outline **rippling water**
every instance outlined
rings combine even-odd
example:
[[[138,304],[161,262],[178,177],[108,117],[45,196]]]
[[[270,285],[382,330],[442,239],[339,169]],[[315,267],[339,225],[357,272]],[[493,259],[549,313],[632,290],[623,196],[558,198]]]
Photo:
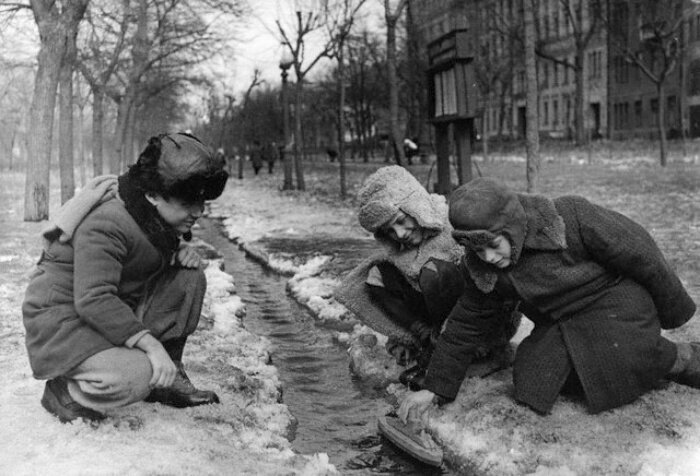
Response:
[[[283,386],[283,400],[297,420],[292,446],[299,452],[309,454],[325,451],[342,474],[386,474],[419,475],[449,474],[446,470],[429,467],[404,455],[378,435],[376,419],[392,409],[383,396],[353,380],[348,369],[347,349],[333,340],[331,331],[319,326],[306,310],[286,294],[286,278],[266,270],[258,264],[244,257],[244,253],[219,233],[218,225],[211,221],[203,220],[202,227],[197,234],[205,241],[217,248],[224,258],[226,271],[234,276],[237,292],[246,304],[247,313],[244,321],[246,328],[259,335],[267,336],[273,344],[272,357],[273,363],[279,370]],[[299,255],[321,251],[334,256],[333,263],[334,270],[348,269],[377,247],[369,240],[344,240],[340,242],[316,239],[310,240],[268,240],[266,247],[280,252],[287,250]]]

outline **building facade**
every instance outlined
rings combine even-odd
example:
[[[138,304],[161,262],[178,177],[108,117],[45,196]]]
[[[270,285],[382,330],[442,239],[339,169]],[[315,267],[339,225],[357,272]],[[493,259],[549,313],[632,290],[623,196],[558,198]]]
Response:
[[[665,49],[679,57],[663,82],[666,132],[671,137],[683,131],[695,137],[700,136],[700,6],[691,0],[670,0],[655,2],[649,12],[649,0],[539,0],[536,24],[538,35],[539,126],[543,137],[572,138],[575,130],[577,101],[580,97],[583,105],[582,117],[586,136],[617,139],[636,137],[658,137],[658,87],[630,57],[631,53],[643,59],[646,45],[652,42],[647,31],[650,25],[671,31],[678,26],[675,40]],[[479,79],[479,116],[477,128],[482,135],[522,138],[525,131],[525,72],[522,58],[521,0],[412,0],[411,7],[424,43],[428,45],[454,29],[467,29],[474,45],[474,63]],[[658,73],[665,64],[658,53],[641,62],[649,69]]]

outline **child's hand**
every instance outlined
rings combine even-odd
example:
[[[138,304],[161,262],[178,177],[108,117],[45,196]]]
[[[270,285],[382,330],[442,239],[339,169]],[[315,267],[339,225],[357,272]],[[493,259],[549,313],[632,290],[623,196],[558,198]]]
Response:
[[[435,394],[432,392],[426,389],[415,392],[410,392],[405,395],[397,411],[397,415],[404,424],[407,424],[409,419],[416,420],[432,405]]]
[[[386,345],[386,349],[389,354],[393,356],[396,361],[398,365],[406,365],[415,358],[415,349],[411,346],[400,342],[390,337]]]
[[[149,384],[151,387],[164,388],[171,386],[177,374],[178,369],[160,342],[150,334],[146,334],[136,343],[136,347],[145,352],[151,364],[153,373]]]
[[[191,247],[183,243],[174,258],[174,264],[180,265],[181,267],[188,268],[197,268],[200,266],[202,259],[198,253]]]

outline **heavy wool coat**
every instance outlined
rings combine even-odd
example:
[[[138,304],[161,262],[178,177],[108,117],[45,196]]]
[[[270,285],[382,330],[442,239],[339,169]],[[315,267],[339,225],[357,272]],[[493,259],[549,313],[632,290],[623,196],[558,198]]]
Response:
[[[77,227],[70,241],[54,240],[47,244],[26,292],[22,310],[26,332],[26,343],[31,367],[36,378],[47,379],[62,375],[91,355],[115,346],[122,346],[131,337],[147,329],[136,311],[150,284],[166,267],[165,261],[118,198],[112,198],[91,211]]]
[[[473,250],[467,251],[463,263],[468,282],[439,339],[427,372],[425,388],[449,399],[454,398],[459,390],[476,343],[496,325],[500,315],[497,311],[503,298],[518,298],[521,303],[521,311],[535,323],[534,331],[519,345],[513,371],[516,399],[543,413],[548,413],[573,369],[578,376],[590,411],[594,413],[629,403],[651,388],[668,373],[676,357],[676,345],[660,336],[660,328],[676,328],[694,316],[695,305],[649,234],[639,225],[623,215],[593,204],[581,197],[568,196],[552,200],[541,196],[516,194],[524,212],[522,243],[517,244],[518,260],[508,268],[500,269],[482,262]]]

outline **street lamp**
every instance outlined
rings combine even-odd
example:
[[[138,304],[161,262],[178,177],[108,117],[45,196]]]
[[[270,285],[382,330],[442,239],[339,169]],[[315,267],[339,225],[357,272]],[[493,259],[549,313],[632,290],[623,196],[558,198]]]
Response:
[[[280,159],[282,162],[284,175],[283,190],[293,190],[292,173],[292,162],[286,155],[289,143],[289,111],[287,79],[288,77],[288,71],[293,64],[294,60],[290,52],[285,47],[279,61],[279,67],[281,71],[282,85],[282,89],[281,94],[283,114],[283,143],[280,149]]]

